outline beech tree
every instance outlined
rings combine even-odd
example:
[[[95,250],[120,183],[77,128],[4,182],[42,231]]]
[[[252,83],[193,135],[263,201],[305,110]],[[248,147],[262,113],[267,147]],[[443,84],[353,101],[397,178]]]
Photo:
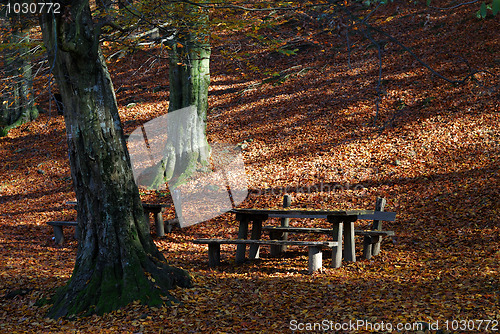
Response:
[[[208,15],[200,8],[189,5],[183,5],[187,10],[187,14],[191,16],[188,20],[177,19],[178,25],[175,30],[173,41],[170,46],[169,63],[169,83],[170,87],[169,112],[179,110],[191,106],[195,106],[197,115],[190,123],[188,129],[178,129],[174,128],[168,129],[167,136],[177,135],[178,139],[174,141],[170,140],[167,143],[166,152],[171,152],[163,164],[165,166],[164,179],[170,180],[174,177],[179,179],[170,183],[175,185],[191,173],[197,164],[206,165],[209,153],[209,147],[206,138],[206,120],[208,105],[208,91],[210,80],[209,64],[210,58],[210,46],[208,40]],[[178,136],[182,132],[182,137]]]
[[[169,13],[159,17],[155,20],[160,37],[165,43],[168,49],[169,79],[169,105],[168,112],[184,112],[186,118],[178,122],[169,122],[164,130],[167,135],[163,159],[143,172],[139,178],[140,184],[155,188],[162,186],[168,181],[172,187],[182,183],[197,167],[206,166],[210,152],[210,148],[206,138],[206,120],[208,105],[208,90],[210,82],[210,72],[209,68],[210,56],[208,9],[202,6],[203,1],[199,3],[167,1],[161,3],[144,1],[141,14],[147,17],[158,16],[155,12]],[[188,107],[195,108],[197,116],[193,117]],[[184,117],[180,115],[171,118],[178,119]],[[152,19],[146,21],[153,23]]]
[[[101,314],[121,307],[137,300],[149,305],[158,305],[173,298],[167,291],[175,286],[186,287],[191,286],[190,276],[183,270],[169,266],[151,239],[149,223],[145,219],[137,186],[134,182],[128,153],[118,112],[114,89],[99,44],[99,33],[105,22],[93,22],[88,0],[72,0],[63,4],[61,13],[45,13],[40,17],[44,43],[49,55],[49,60],[65,106],[65,120],[72,177],[77,200],[78,226],[81,232],[75,266],[70,280],[53,298],[49,316],[53,318],[84,312]]]
[[[1,22],[3,45],[1,49],[3,73],[3,84],[0,89],[1,93],[0,118],[0,137],[5,136],[11,129],[34,119],[38,116],[38,110],[35,104],[33,88],[30,53],[31,55],[30,44],[29,25],[27,21],[21,20],[21,14],[7,13],[4,7],[0,14],[3,18]]]

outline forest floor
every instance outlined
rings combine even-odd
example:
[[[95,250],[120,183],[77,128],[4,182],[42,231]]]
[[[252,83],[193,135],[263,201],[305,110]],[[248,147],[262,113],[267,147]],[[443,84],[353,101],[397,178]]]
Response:
[[[240,207],[260,208],[281,206],[284,193],[291,194],[293,208],[352,209],[372,209],[378,196],[388,199],[386,210],[397,212],[397,221],[384,223],[384,228],[395,231],[395,237],[384,239],[381,255],[332,269],[326,252],[322,271],[308,275],[306,249],[293,247],[283,258],[270,258],[268,249],[261,250],[261,259],[234,266],[234,247],[222,246],[222,267],[209,269],[206,245],[194,245],[191,240],[203,237],[236,237],[237,224],[232,213],[158,237],[151,228],[155,242],[172,265],[186,269],[193,276],[194,288],[172,290],[181,304],[150,309],[137,303],[103,316],[54,320],[44,318],[48,306],[35,306],[37,299],[48,296],[71,277],[78,243],[70,236],[62,248],[55,246],[49,220],[76,220],[75,211],[65,202],[75,200],[67,154],[63,116],[45,112],[35,121],[18,128],[0,140],[0,333],[287,333],[300,325],[322,324],[306,332],[371,332],[389,332],[399,324],[410,326],[426,323],[445,333],[464,332],[464,325],[476,332],[500,331],[500,131],[500,34],[498,17],[481,20],[475,17],[476,4],[448,11],[434,10],[416,2],[394,3],[382,7],[368,21],[401,41],[444,77],[462,79],[473,69],[483,70],[459,84],[451,84],[437,77],[393,43],[384,44],[380,110],[376,117],[378,69],[377,49],[358,36],[350,38],[351,52],[347,52],[345,36],[333,28],[342,22],[323,22],[296,14],[284,18],[280,28],[260,31],[283,41],[294,53],[262,51],[261,41],[236,33],[214,41],[207,132],[210,143],[247,144],[242,151],[250,194]],[[126,134],[168,110],[168,62],[152,56],[162,51],[136,52],[109,63]],[[171,199],[160,192],[142,190],[144,200],[171,203]],[[291,221],[294,226],[325,226],[323,221]],[[349,321],[364,326],[334,330]],[[357,251],[360,258],[362,240],[357,240]],[[166,213],[167,218],[173,218],[173,208]]]

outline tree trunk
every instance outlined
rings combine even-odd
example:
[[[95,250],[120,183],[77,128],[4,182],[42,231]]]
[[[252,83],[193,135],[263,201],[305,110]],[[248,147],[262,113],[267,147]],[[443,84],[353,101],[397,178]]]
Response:
[[[118,113],[115,95],[110,77],[98,43],[98,28],[94,27],[88,1],[81,0],[71,2],[59,16],[43,15],[41,22],[44,42],[49,53],[49,59],[65,105],[65,119],[72,176],[78,204],[78,225],[81,232],[74,271],[70,280],[54,297],[49,316],[53,318],[84,312],[101,314],[122,307],[135,300],[151,305],[163,304],[163,297],[174,298],[166,291],[176,286],[187,287],[191,286],[190,276],[184,271],[167,265],[166,261],[153,242],[150,235],[150,227],[144,216],[138,189],[134,182],[128,154]]]
[[[2,53],[3,63],[7,89],[3,94],[0,109],[0,137],[5,136],[13,128],[35,119],[38,115],[38,111],[34,101],[32,78],[31,63],[29,57],[30,53],[29,40],[29,29],[23,27],[19,17],[9,17],[10,28],[12,32],[9,39],[7,48]]]
[[[170,87],[169,112],[183,113],[176,117],[171,117],[177,121],[167,123],[167,145],[165,150],[166,154],[164,163],[165,169],[164,178],[170,180],[169,185],[174,187],[179,184],[198,167],[208,165],[209,147],[206,137],[206,120],[208,105],[208,89],[210,81],[209,65],[210,57],[210,46],[192,33],[186,32],[172,44],[169,60],[169,83]],[[188,108],[194,108],[194,112],[189,115],[190,111]]]
[[[185,5],[186,10],[185,14],[194,16],[187,19],[178,18],[178,22],[188,22],[186,26],[177,27],[169,46],[169,83],[170,87],[169,114],[166,131],[167,137],[162,160],[155,165],[145,170],[139,178],[140,184],[154,188],[160,188],[168,181],[170,190],[181,184],[198,168],[205,168],[208,164],[210,148],[206,138],[206,120],[208,105],[208,89],[210,82],[210,72],[209,68],[210,56],[210,46],[208,42],[207,25],[208,15],[193,10],[192,6]]]

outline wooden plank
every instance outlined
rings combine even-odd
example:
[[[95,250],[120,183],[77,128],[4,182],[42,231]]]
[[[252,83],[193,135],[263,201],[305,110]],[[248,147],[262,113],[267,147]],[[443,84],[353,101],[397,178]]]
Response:
[[[392,236],[395,234],[394,231],[381,231],[363,230],[357,230],[354,232],[358,235],[369,236]]]
[[[164,208],[170,207],[170,205],[162,204],[146,203],[142,203],[143,209],[153,213],[158,212],[162,212],[166,209]]]
[[[46,224],[53,226],[76,226],[79,224],[75,221],[50,221]]]
[[[338,245],[333,242],[323,242],[279,240],[263,240],[241,239],[197,239],[192,241],[193,243],[204,244],[208,244],[209,267],[217,267],[220,263],[220,244],[238,244],[242,243],[246,244],[279,245],[284,243],[288,245],[308,246],[308,266],[310,274],[318,270],[322,267],[322,256],[321,247],[328,247],[332,248]]]
[[[347,215],[347,211],[343,210],[318,210],[296,209],[261,209],[241,208],[233,209],[229,212],[237,213],[250,214],[262,214],[273,215],[273,217],[281,216],[286,217],[293,218],[297,215],[302,215],[305,217],[298,217],[301,218],[306,218],[312,216],[321,216],[325,217],[330,214],[331,215]],[[369,210],[356,210],[361,214],[368,214],[374,212]]]
[[[333,233],[333,229],[325,228],[317,228],[295,227],[291,227],[269,226],[263,226],[261,230],[272,232],[274,231],[279,232],[302,233],[314,233],[327,234],[331,235]],[[368,235],[373,236],[377,235],[390,236],[394,235],[394,231],[383,231],[361,230],[354,230],[355,235]]]
[[[171,205],[164,204],[146,203],[142,203],[142,205],[144,209],[153,210],[163,210],[166,208],[171,207]],[[69,205],[77,205],[77,201],[67,201],[66,204]],[[152,210],[151,212],[153,212]]]
[[[198,244],[248,244],[271,245],[279,245],[283,244],[295,246],[320,246],[332,248],[337,246],[338,242],[328,241],[299,241],[289,240],[285,241],[281,240],[264,240],[242,239],[196,239],[191,242]]]
[[[328,234],[332,234],[333,230],[334,229],[324,228],[316,228],[294,227],[286,227],[268,226],[264,226],[262,229],[265,231],[270,231],[268,232],[277,231],[281,232],[302,233],[317,233]]]
[[[359,219],[373,220],[376,219],[386,221],[395,221],[396,213],[392,212],[377,212],[373,210],[331,210],[333,211],[325,210],[316,210],[294,209],[284,210],[286,209],[233,209],[229,212],[246,215],[261,214],[265,214],[270,217],[279,218],[298,218],[321,219],[326,219],[330,216],[344,217],[349,216],[355,216]]]
[[[396,213],[394,212],[375,212],[372,214],[366,214],[358,215],[357,218],[361,220],[371,220],[390,221],[395,221],[396,219]]]

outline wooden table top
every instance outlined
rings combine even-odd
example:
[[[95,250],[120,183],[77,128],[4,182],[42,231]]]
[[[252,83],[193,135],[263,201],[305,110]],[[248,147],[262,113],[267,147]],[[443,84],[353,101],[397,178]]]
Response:
[[[391,212],[368,210],[322,210],[300,209],[271,209],[267,208],[263,209],[243,208],[238,208],[236,209],[232,209],[230,212],[238,214],[251,215],[266,215],[269,217],[294,218],[320,218],[325,219],[330,216],[339,217],[355,217],[358,219],[377,220],[390,221],[395,221],[396,216],[396,212]]]

